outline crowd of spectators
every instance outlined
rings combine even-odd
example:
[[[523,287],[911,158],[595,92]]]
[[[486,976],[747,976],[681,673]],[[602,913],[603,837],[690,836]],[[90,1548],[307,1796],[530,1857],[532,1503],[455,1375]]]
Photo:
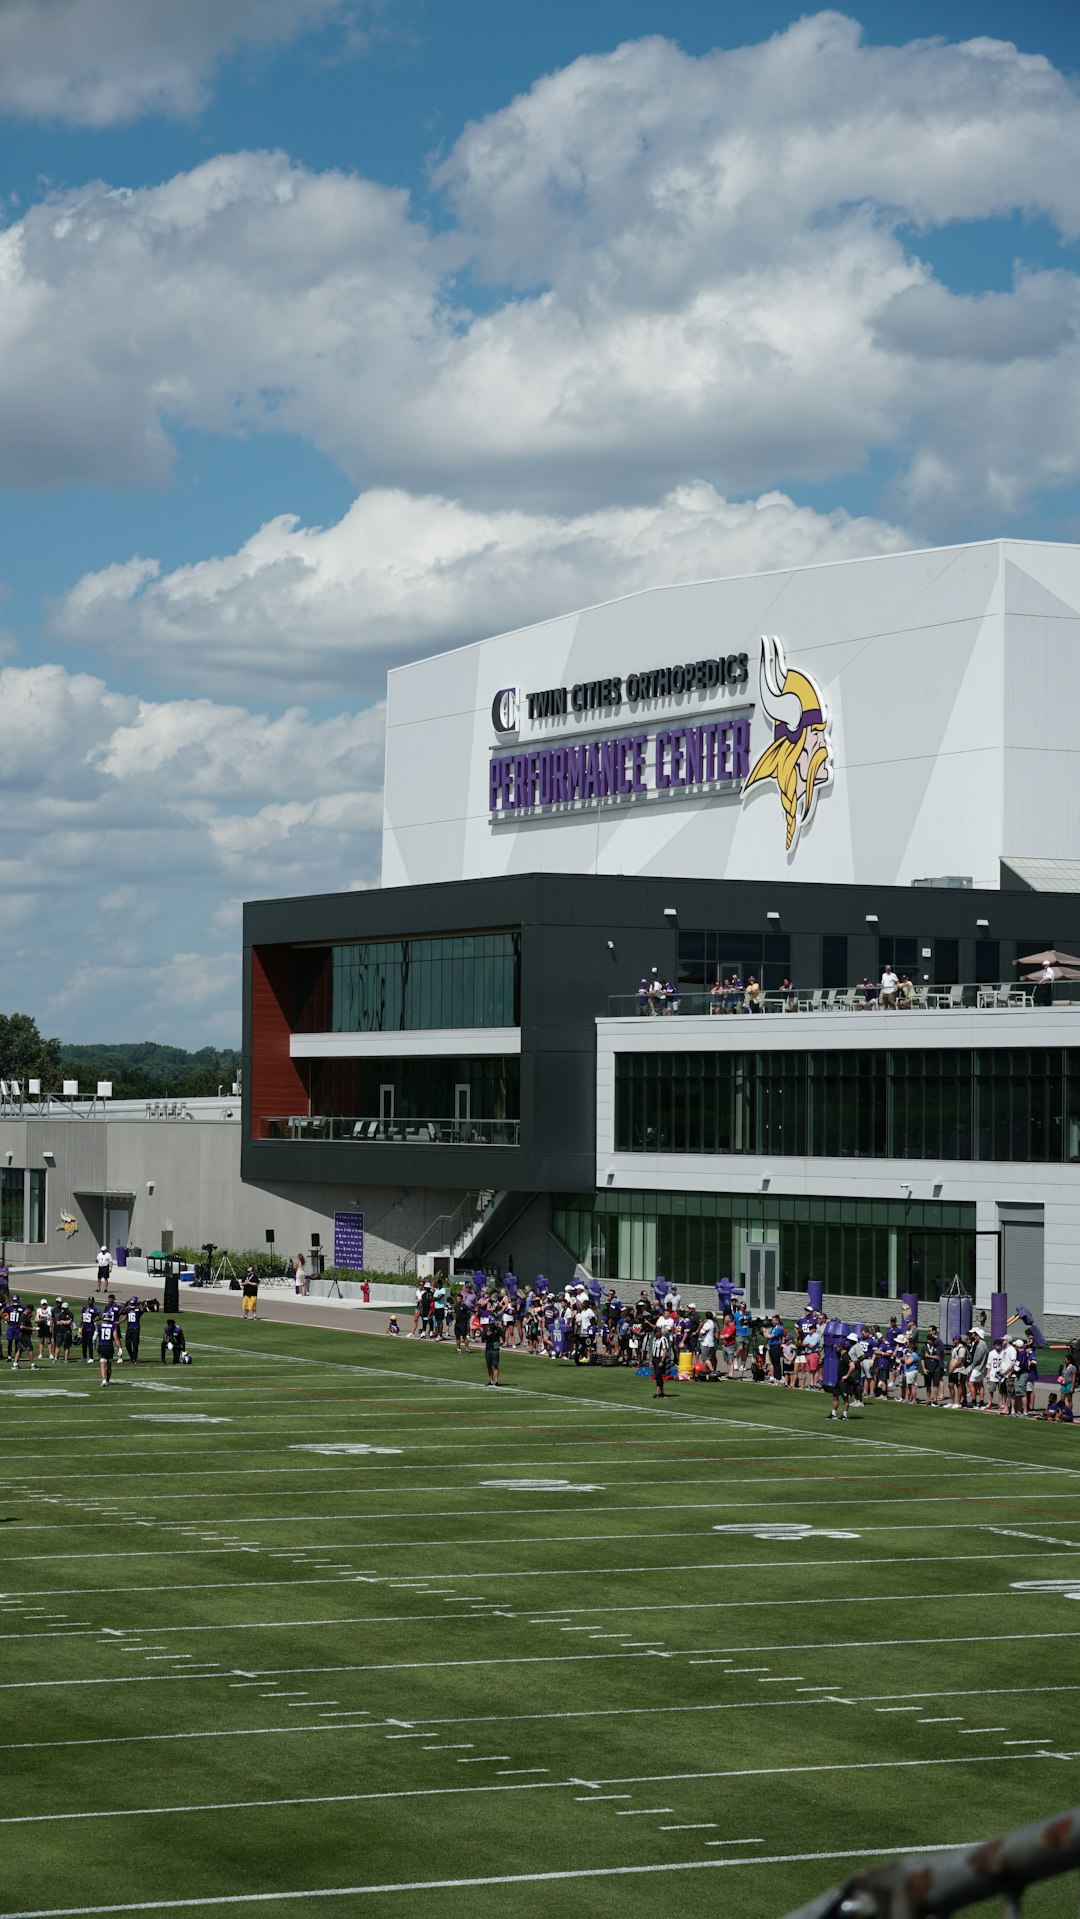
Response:
[[[582,1365],[601,1361],[631,1367],[652,1378],[656,1397],[666,1397],[665,1381],[754,1382],[792,1391],[834,1391],[835,1408],[887,1399],[952,1411],[970,1410],[1013,1417],[1036,1416],[1037,1349],[1032,1329],[994,1340],[979,1326],[946,1340],[934,1324],[922,1335],[902,1327],[893,1315],[885,1325],[861,1324],[830,1344],[826,1315],[808,1310],[789,1325],[778,1314],[754,1318],[738,1296],[717,1310],[684,1303],[677,1289],[661,1282],[628,1303],[596,1282],[573,1281],[558,1295],[541,1278],[527,1287],[508,1274],[503,1280],[478,1273],[458,1286],[438,1278],[418,1285],[410,1337],[452,1341],[459,1354],[481,1345],[490,1359],[506,1348]],[[1037,1416],[1071,1423],[1080,1354],[1080,1339],[1065,1352],[1057,1381],[1058,1389]],[[388,1330],[401,1333],[395,1314]]]

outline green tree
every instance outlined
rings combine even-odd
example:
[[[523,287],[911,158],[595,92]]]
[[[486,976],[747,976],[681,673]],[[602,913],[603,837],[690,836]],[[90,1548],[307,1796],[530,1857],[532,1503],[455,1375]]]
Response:
[[[43,1091],[59,1092],[62,1080],[61,1043],[58,1038],[43,1039],[35,1019],[24,1012],[0,1016],[0,1076],[24,1081],[32,1077],[41,1078]]]

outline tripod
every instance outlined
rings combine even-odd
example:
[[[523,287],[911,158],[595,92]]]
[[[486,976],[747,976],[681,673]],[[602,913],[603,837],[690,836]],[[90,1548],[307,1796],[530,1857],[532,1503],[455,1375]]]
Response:
[[[227,1284],[229,1280],[237,1279],[236,1271],[227,1252],[223,1252],[220,1260],[216,1268],[211,1265],[210,1272],[210,1284],[215,1287],[221,1284]]]

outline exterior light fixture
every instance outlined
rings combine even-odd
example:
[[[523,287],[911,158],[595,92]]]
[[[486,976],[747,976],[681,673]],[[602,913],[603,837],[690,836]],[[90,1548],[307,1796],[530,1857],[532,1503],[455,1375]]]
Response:
[[[678,918],[677,909],[673,906],[663,908],[663,916],[668,920],[674,920]]]
[[[978,918],[976,921],[976,927],[979,928],[988,929],[990,923],[988,919],[984,918]]]
[[[781,917],[779,911],[768,911],[766,916],[769,921],[779,921]]]
[[[866,914],[865,919],[867,924],[877,925],[879,922],[879,916],[876,914]]]

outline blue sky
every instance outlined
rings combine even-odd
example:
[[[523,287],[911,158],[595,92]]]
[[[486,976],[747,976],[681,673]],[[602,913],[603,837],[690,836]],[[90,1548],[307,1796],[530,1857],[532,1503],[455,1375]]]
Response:
[[[239,908],[244,897],[377,884],[384,675],[389,664],[653,581],[1005,533],[1080,539],[1080,32],[1075,9],[1045,0],[807,12],[777,4],[560,4],[528,10],[471,0],[0,0],[0,686],[7,725],[1,769],[8,1003],[70,1040],[144,1038],[229,1044],[239,1037]]]

